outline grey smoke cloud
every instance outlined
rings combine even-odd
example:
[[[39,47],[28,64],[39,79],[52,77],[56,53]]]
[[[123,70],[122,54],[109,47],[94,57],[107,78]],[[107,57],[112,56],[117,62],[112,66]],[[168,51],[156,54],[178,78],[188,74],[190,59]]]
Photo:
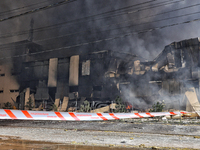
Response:
[[[49,49],[69,45],[74,45],[80,43],[102,39],[125,33],[148,29],[149,28],[153,28],[177,22],[181,22],[195,18],[199,15],[194,15],[156,23],[115,30],[103,32],[101,27],[110,24],[118,24],[103,29],[106,30],[118,27],[123,27],[127,25],[153,21],[161,18],[165,18],[199,10],[199,7],[190,8],[179,11],[141,20],[137,18],[143,18],[150,15],[157,14],[194,4],[198,4],[198,1],[192,1],[184,0],[182,2],[164,6],[153,9],[149,9],[135,13],[129,14],[98,20],[92,19],[79,22],[81,23],[64,24],[60,27],[51,30],[43,31],[34,34],[34,39],[35,41],[46,38],[59,36],[65,34],[80,32],[87,30],[94,29],[94,30],[62,38],[41,42],[40,43]],[[123,1],[118,0],[114,1],[110,0],[104,0],[99,2],[87,0],[82,0],[47,10],[38,12],[33,14],[27,15],[3,22],[0,22],[0,28],[1,26],[0,34],[29,30],[31,17],[34,19],[34,28],[42,27],[77,19],[117,9],[144,2],[148,0],[138,1],[129,0]],[[174,41],[178,41],[189,38],[198,37],[199,33],[198,28],[198,22],[182,25],[158,30],[142,34],[137,34],[123,38],[117,39],[112,41],[108,41],[98,44],[93,44],[88,47],[81,47],[78,49],[107,49],[119,51],[130,52],[141,56],[149,60],[151,60],[157,56],[157,54],[163,50],[165,45],[167,45]],[[2,12],[33,3],[32,1],[18,0],[20,1],[8,1],[0,1],[0,9]],[[25,35],[21,36],[14,36],[10,38],[2,39],[0,43],[7,43],[26,39],[29,35]],[[132,11],[156,5],[158,3],[156,0],[155,2],[137,6],[130,9]],[[46,4],[51,4],[59,0],[49,0]],[[8,16],[17,14],[18,10],[8,15]],[[28,10],[35,8],[36,6],[28,8]],[[46,5],[42,4],[37,6],[40,7]],[[126,20],[132,20],[131,22],[125,22]],[[119,12],[116,11],[113,15],[115,15]],[[34,3],[40,2],[39,0],[38,1],[34,1]],[[103,17],[102,15],[95,18]],[[163,0],[159,2],[167,2]],[[119,24],[118,23],[124,22],[126,23]],[[6,15],[0,17],[7,17]]]
[[[171,17],[198,11],[200,6],[186,9],[140,20],[138,18],[143,18],[148,16],[157,14],[200,3],[196,0],[191,1],[189,0],[185,0],[181,2],[153,9],[149,9],[135,13],[123,15],[116,17],[112,17],[109,15],[102,15],[92,19],[86,19],[80,22],[64,24],[60,27],[49,30],[43,30],[39,32],[35,32],[33,42],[39,40],[56,37],[62,35],[79,32],[83,32],[65,37],[39,42],[38,43],[42,45],[47,49],[50,49],[83,43],[116,36],[126,34],[130,32],[136,32],[145,30],[150,28],[154,28],[195,19],[199,16],[195,15],[173,19],[170,20],[126,28],[116,29],[118,30],[111,30],[114,28],[118,28],[130,25],[135,25],[141,23],[145,23],[157,20],[159,19]],[[30,22],[33,17],[34,20],[34,28],[37,28],[67,22],[81,18],[113,10],[148,1],[149,0],[142,0],[138,1],[128,0],[124,1],[120,0],[103,0],[99,1],[82,0],[50,9],[32,14],[23,16],[6,21],[0,23],[0,38],[2,34],[18,32],[30,29]],[[131,53],[138,55],[148,60],[152,60],[163,50],[165,46],[175,41],[179,41],[200,36],[199,22],[194,22],[190,23],[156,30],[152,32],[148,32],[140,34],[135,34],[121,38],[116,39],[111,41],[107,41],[96,44],[92,44],[88,45],[74,48],[83,51],[93,50],[93,51],[106,49],[116,51]],[[2,12],[33,3],[31,0],[20,0],[16,1],[10,0],[0,1],[0,16]],[[0,44],[15,42],[27,39],[29,34],[16,36],[8,38],[1,38],[0,40]],[[146,108],[150,103],[136,99],[134,91],[125,90],[130,99],[134,101],[137,105]],[[128,12],[148,7],[154,6],[158,1],[155,2],[131,8]],[[21,12],[16,11],[8,15],[2,15],[0,18],[5,18],[11,15],[15,15]],[[52,4],[53,2],[57,2],[60,0],[49,0],[46,4]],[[102,26],[116,24],[103,29]],[[163,99],[171,99],[165,95]],[[108,17],[104,19],[97,19],[106,16]],[[30,7],[28,10],[34,9],[36,7]],[[40,2],[40,0],[35,0],[34,3]],[[117,11],[111,15],[117,15]],[[46,5],[44,4],[37,6],[40,7]],[[153,88],[157,91],[157,87],[151,87]],[[158,2],[167,2],[162,0]],[[131,20],[130,22],[126,22],[127,20]],[[109,30],[105,32],[101,30]],[[68,50],[74,50],[73,48]],[[89,30],[86,32],[82,31]]]

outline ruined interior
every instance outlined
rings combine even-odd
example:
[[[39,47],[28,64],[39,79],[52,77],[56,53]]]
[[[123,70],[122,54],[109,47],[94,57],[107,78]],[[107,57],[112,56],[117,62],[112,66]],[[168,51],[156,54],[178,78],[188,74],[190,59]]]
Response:
[[[1,60],[0,69],[0,97],[1,109],[4,105],[4,103],[9,102],[18,109],[24,109],[30,97],[33,101],[36,108],[42,104],[44,109],[50,109],[54,103],[63,104],[67,104],[63,111],[67,111],[69,107],[79,109],[81,104],[86,100],[90,102],[91,107],[94,109],[103,107],[115,102],[117,96],[121,97],[130,109],[144,111],[151,107],[154,102],[160,101],[164,101],[166,105],[165,109],[170,109],[185,110],[194,109],[188,103],[188,97],[186,92],[191,91],[196,95],[197,103],[199,96],[199,68],[200,64],[199,53],[199,38],[193,39],[185,40],[178,42],[174,42],[166,46],[162,52],[152,61],[147,61],[140,57],[135,55],[112,50],[92,51],[85,53],[75,51],[73,52],[64,50],[57,52],[48,53],[48,55],[42,54],[33,54],[45,50],[42,46],[28,41],[22,41],[17,43],[13,43],[1,46],[1,49],[16,49],[11,53],[1,53],[4,59]]]

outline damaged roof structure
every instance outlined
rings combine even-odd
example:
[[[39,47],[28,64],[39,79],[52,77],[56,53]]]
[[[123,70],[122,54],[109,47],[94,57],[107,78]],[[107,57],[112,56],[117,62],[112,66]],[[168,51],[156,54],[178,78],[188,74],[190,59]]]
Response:
[[[158,75],[154,76],[154,80],[159,81],[159,79],[162,83],[162,92],[161,96],[169,102],[171,104],[167,106],[173,108],[175,108],[181,110],[186,110],[190,111],[192,110],[199,109],[199,102],[198,100],[200,95],[199,94],[199,83],[200,85],[199,78],[200,57],[199,48],[199,38],[195,38],[195,39],[184,40],[179,42],[174,42],[167,46],[165,48],[154,60],[154,64],[152,66],[152,70]],[[190,97],[188,94],[189,90],[190,91],[192,95]],[[191,105],[195,103],[193,102],[197,103],[195,105]]]

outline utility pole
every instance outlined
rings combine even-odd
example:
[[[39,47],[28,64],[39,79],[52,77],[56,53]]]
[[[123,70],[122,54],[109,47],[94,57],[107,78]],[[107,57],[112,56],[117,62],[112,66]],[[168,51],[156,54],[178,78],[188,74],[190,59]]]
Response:
[[[28,40],[32,42],[33,38],[33,31],[34,19],[32,18],[30,23],[30,27]]]

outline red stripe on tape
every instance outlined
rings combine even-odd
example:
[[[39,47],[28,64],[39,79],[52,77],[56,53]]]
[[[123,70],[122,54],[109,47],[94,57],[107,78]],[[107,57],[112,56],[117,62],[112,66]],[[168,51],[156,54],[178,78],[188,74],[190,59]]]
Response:
[[[69,111],[69,115],[71,115],[71,117],[72,117],[76,120],[81,120],[78,118],[77,117],[74,113],[70,112]]]
[[[135,115],[141,118],[142,118],[144,117],[138,114],[140,113],[134,113]]]
[[[107,118],[103,117],[104,116],[100,113],[96,113],[100,118],[104,120],[109,120]]]
[[[120,119],[113,114],[114,113],[109,113],[110,116],[117,120],[118,120]]]
[[[173,112],[170,112],[170,114],[175,115],[177,115]]]
[[[184,114],[188,114],[185,112],[180,112],[180,113]]]
[[[29,111],[23,110],[21,110],[24,115],[28,118],[34,118],[27,112]]]
[[[18,118],[10,111],[12,110],[3,110],[11,117],[9,118],[16,119]]]
[[[151,113],[145,113],[151,117],[154,117],[154,115],[149,114]]]
[[[60,112],[55,112],[56,115],[62,120],[66,120],[61,114]]]

